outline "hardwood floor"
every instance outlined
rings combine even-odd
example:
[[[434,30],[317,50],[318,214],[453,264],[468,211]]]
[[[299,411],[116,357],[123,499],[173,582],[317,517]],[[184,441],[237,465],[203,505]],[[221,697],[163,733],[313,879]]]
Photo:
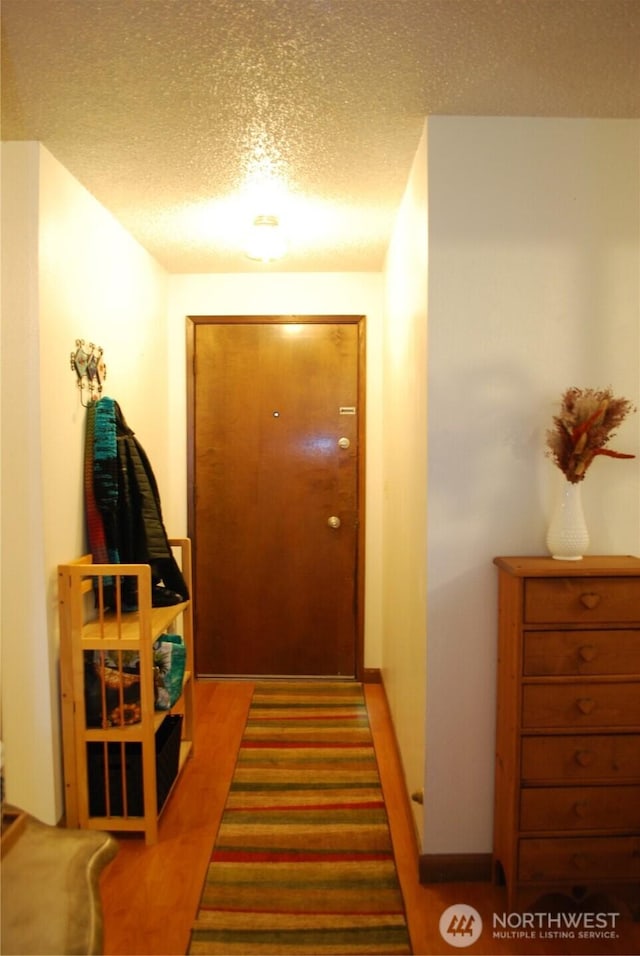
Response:
[[[199,682],[196,689],[197,725],[194,757],[190,760],[162,816],[159,844],[147,848],[140,836],[117,835],[121,850],[101,875],[105,956],[179,956],[186,952],[209,857],[225,802],[252,694],[252,681]],[[625,912],[616,922],[617,939],[520,939],[493,939],[492,914],[505,911],[504,889],[485,883],[419,885],[418,862],[411,813],[408,805],[382,686],[366,685],[366,697],[414,952],[418,956],[432,956],[460,951],[487,956],[506,954],[586,954],[640,954],[640,924],[633,923]],[[486,926],[481,939],[461,951],[451,946],[439,934],[439,919],[446,907],[463,902],[478,909]]]

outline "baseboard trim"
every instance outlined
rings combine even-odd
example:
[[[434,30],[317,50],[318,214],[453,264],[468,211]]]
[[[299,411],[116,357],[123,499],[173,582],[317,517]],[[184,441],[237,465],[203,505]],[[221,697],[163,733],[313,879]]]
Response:
[[[419,879],[421,884],[434,883],[463,882],[490,882],[492,877],[492,854],[422,854],[419,858]]]
[[[379,668],[364,668],[362,675],[362,683],[367,684],[382,684],[382,676]]]

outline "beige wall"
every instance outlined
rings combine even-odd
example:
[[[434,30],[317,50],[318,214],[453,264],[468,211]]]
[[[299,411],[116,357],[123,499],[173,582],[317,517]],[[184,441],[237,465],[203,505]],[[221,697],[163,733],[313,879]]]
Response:
[[[44,819],[53,820],[59,796],[59,742],[55,717],[57,702],[48,635],[46,600],[47,585],[43,541],[44,503],[42,471],[38,264],[39,213],[39,170],[40,150],[36,143],[2,145],[2,468],[0,488],[2,508],[1,596],[2,684],[2,737],[7,799],[33,807]]]
[[[403,762],[408,793],[423,790],[425,755],[425,675],[427,642],[426,613],[427,572],[426,561],[427,521],[427,294],[428,263],[427,143],[426,132],[421,139],[398,214],[386,264],[383,372],[383,568],[383,677]],[[420,805],[412,803],[416,828],[421,840],[423,825]]]

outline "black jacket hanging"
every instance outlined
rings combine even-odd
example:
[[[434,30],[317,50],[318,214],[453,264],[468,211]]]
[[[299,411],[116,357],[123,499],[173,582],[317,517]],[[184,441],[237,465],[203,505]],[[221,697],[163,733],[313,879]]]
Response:
[[[153,601],[155,605],[176,603],[189,599],[188,590],[182,574],[173,554],[164,525],[158,486],[148,457],[126,422],[118,404],[114,402],[116,426],[118,462],[120,561],[124,563],[147,563],[151,565],[153,578]]]
[[[114,563],[141,563],[150,565],[152,572],[152,602],[155,606],[177,604],[189,598],[188,590],[181,571],[173,554],[164,525],[158,486],[148,457],[125,420],[119,405],[110,398],[104,397],[97,403],[93,455],[93,490],[96,505],[101,515],[109,558]],[[132,593],[133,579],[125,578],[122,593],[124,605],[128,608],[137,607],[137,595]]]

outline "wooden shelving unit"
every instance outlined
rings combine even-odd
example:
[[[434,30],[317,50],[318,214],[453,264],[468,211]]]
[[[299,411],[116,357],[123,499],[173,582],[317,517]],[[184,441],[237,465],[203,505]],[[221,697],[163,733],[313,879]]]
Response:
[[[143,564],[94,564],[89,554],[59,567],[60,653],[65,790],[67,826],[88,829],[143,832],[147,844],[157,843],[159,815],[193,748],[193,623],[191,601],[167,607],[152,607],[151,567]],[[103,698],[101,726],[88,726],[85,702],[85,666],[89,655],[109,651],[122,672],[126,652],[138,652],[140,664],[140,721],[110,727]],[[155,710],[153,644],[161,635],[173,631],[183,637],[186,653],[185,673],[181,697],[169,712]],[[189,538],[169,539],[191,595],[191,547]],[[136,611],[122,609],[120,586],[123,578],[134,578],[138,597]],[[116,594],[115,607],[107,607],[109,592]],[[169,751],[170,767],[161,765]],[[126,706],[119,691],[120,708]],[[160,742],[168,737],[164,752]]]

